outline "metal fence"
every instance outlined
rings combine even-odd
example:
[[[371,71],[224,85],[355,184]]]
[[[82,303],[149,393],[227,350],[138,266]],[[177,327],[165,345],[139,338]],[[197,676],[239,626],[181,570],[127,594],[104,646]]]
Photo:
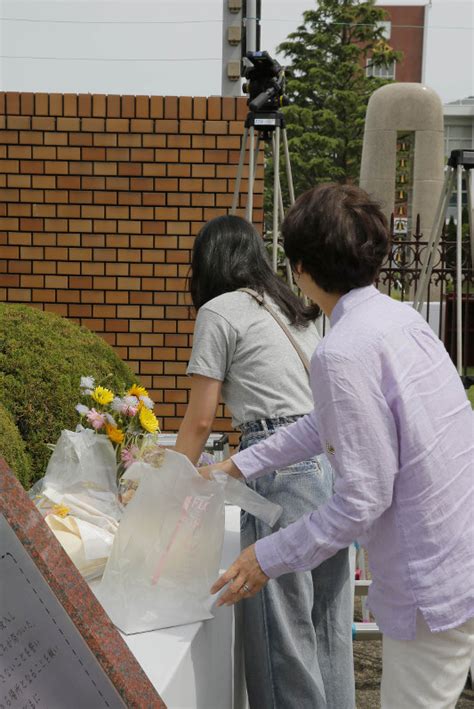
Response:
[[[446,225],[441,236],[438,248],[433,260],[433,268],[426,295],[426,299],[421,313],[444,344],[455,365],[457,365],[456,342],[457,329],[456,318],[456,243],[455,226]],[[382,267],[376,284],[380,291],[402,302],[412,304],[417,288],[423,264],[427,255],[428,241],[420,231],[420,220],[418,216],[413,233],[396,233],[391,225],[392,237],[391,250]],[[463,287],[462,292],[463,378],[466,386],[474,373],[474,277],[471,258],[469,237],[466,231],[463,241],[462,276]],[[321,335],[325,335],[327,329],[326,317],[319,324]]]
[[[422,314],[435,332],[444,343],[454,363],[457,364],[456,345],[457,324],[456,319],[456,238],[454,225],[446,225],[443,230],[437,251],[433,256],[433,268],[427,292]],[[420,231],[420,217],[416,219],[415,230],[410,234],[394,234],[392,225],[392,244],[390,252],[381,270],[377,284],[380,290],[401,301],[411,303],[416,292],[423,264],[427,256],[428,241]],[[471,258],[469,236],[466,228],[463,240],[462,259],[462,310],[463,376],[474,372],[474,277]]]

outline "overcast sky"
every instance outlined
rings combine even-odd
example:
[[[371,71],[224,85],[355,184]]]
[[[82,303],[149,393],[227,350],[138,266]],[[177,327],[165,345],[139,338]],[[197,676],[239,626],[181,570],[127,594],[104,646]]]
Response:
[[[221,93],[221,43],[222,0],[129,0],[0,0],[0,73],[1,90],[116,93],[168,95],[215,95]],[[433,0],[428,14],[430,27],[427,37],[426,83],[437,91],[445,103],[474,93],[474,0]],[[315,6],[311,0],[262,0],[262,47],[274,55],[276,45],[300,24],[303,11]],[[427,5],[423,0],[397,0],[380,4]]]

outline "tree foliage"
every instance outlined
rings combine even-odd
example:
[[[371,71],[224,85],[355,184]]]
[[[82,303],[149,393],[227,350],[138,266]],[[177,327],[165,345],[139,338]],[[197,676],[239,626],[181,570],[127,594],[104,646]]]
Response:
[[[303,13],[303,22],[277,49],[289,62],[289,77],[287,81],[287,94],[291,103],[284,109],[296,195],[318,183],[327,181],[350,182],[358,180],[366,109],[370,94],[388,81],[365,75],[369,59],[375,66],[388,64],[401,59],[401,54],[393,50],[384,38],[384,28],[381,24],[387,17],[383,9],[374,5],[374,0],[318,0],[317,8]],[[272,184],[273,167],[269,164],[268,185]]]

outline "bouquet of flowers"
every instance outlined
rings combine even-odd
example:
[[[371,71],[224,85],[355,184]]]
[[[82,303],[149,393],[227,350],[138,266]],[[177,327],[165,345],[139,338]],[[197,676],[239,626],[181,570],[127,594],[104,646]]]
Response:
[[[80,416],[79,431],[88,428],[108,437],[115,449],[117,461],[117,476],[119,480],[126,469],[136,461],[144,461],[156,466],[162,462],[163,450],[158,444],[159,424],[153,411],[154,403],[145,388],[135,383],[128,390],[117,395],[105,386],[97,385],[93,377],[85,375],[80,382],[81,397],[84,403],[78,403],[75,407]]]

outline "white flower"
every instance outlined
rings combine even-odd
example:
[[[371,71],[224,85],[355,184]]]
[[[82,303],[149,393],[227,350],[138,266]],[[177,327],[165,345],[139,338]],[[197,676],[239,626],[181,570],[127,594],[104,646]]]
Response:
[[[142,395],[141,397],[140,395],[140,400],[144,405],[147,408],[152,410],[154,407],[154,403],[148,396]]]
[[[103,415],[109,424],[115,427],[117,427],[117,424],[115,420],[112,415],[106,412]]]
[[[75,409],[81,416],[85,416],[90,411],[89,407],[88,407],[80,403],[76,405]]]
[[[138,405],[138,401],[137,397],[133,396],[127,396],[123,399],[126,409],[127,409],[131,407],[135,407]]]
[[[95,381],[93,377],[92,376],[89,376],[85,377],[81,377],[80,384],[80,388],[82,389],[93,390],[95,387]]]
[[[124,407],[124,401],[123,399],[119,397],[115,397],[112,402],[111,405],[111,409],[116,412],[118,413],[122,412],[122,411]]]

